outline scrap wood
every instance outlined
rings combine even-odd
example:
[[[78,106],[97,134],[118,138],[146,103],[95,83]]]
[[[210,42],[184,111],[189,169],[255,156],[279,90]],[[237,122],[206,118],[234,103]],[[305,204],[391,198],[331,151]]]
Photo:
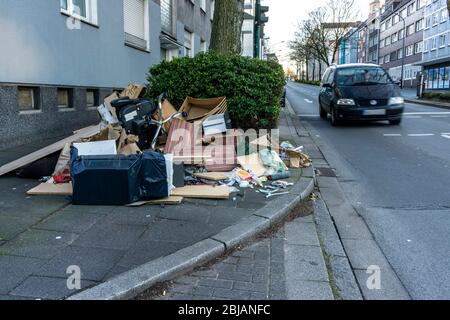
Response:
[[[186,198],[209,199],[228,199],[230,195],[230,189],[226,186],[217,186],[217,187],[206,185],[199,185],[195,186],[188,186],[180,188],[177,188],[172,191],[172,196],[181,196]]]
[[[184,199],[183,197],[177,196],[171,196],[166,198],[157,200],[145,201],[136,202],[129,205],[127,206],[130,207],[138,207],[148,205],[178,205],[182,203]]]
[[[73,191],[72,183],[70,182],[68,183],[58,184],[46,183],[42,183],[34,188],[30,189],[27,193],[27,195],[46,195],[50,196],[51,195],[68,196],[72,195]]]
[[[145,86],[137,84],[129,84],[127,88],[121,92],[120,96],[121,98],[125,97],[129,97],[131,99],[136,99],[140,98],[143,93]]]
[[[226,174],[219,172],[209,172],[205,173],[194,173],[193,175],[201,179],[216,181],[220,181],[229,179],[229,178]]]
[[[100,125],[85,128],[80,130],[75,134],[67,138],[66,138],[37,151],[11,162],[0,167],[0,176],[22,167],[26,165],[34,162],[58,151],[62,150],[67,143],[71,143],[80,139],[88,137],[96,134],[100,132]]]

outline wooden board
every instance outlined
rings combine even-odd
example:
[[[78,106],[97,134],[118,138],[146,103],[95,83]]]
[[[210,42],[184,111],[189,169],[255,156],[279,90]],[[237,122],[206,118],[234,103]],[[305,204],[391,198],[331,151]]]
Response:
[[[101,128],[97,125],[80,130],[75,134],[69,137],[59,141],[44,148],[11,162],[0,167],[0,176],[22,167],[33,162],[43,158],[49,155],[58,151],[62,150],[67,143],[71,143],[80,139],[88,137],[99,133]]]
[[[27,195],[49,195],[68,196],[72,195],[73,192],[72,183],[57,184],[49,183],[41,183],[41,184],[32,189],[27,192]]]
[[[128,207],[138,207],[148,205],[177,205],[181,204],[184,199],[183,197],[177,196],[170,196],[170,197],[162,199],[149,201],[142,201],[138,202],[128,205]]]
[[[216,187],[205,185],[198,186],[188,186],[180,188],[177,188],[172,191],[172,196],[180,196],[186,198],[209,199],[228,199],[230,195],[230,189],[226,186],[220,186]]]
[[[225,180],[229,179],[229,177],[223,173],[219,172],[210,172],[206,173],[195,173],[194,176],[199,178],[202,179],[214,181],[218,181]]]

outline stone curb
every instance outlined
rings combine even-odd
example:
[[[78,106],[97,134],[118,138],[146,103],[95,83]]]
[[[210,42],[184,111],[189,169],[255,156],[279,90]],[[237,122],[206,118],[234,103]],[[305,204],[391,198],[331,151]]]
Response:
[[[231,251],[267,230],[278,222],[283,220],[300,202],[308,197],[313,192],[315,185],[314,169],[307,173],[313,177],[304,178],[303,175],[291,189],[289,194],[273,200],[268,205],[254,213],[253,215],[209,238],[168,256],[160,258],[117,276],[101,284],[71,296],[66,300],[110,300],[131,299],[159,283],[165,282],[217,258]]]
[[[421,100],[405,99],[405,102],[408,103],[417,104],[422,105],[429,106],[437,108],[450,109],[450,105],[442,104],[440,102],[436,101],[427,101]]]

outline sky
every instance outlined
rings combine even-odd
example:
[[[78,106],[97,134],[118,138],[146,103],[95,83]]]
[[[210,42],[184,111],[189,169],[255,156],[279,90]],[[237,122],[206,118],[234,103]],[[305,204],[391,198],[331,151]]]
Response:
[[[306,17],[308,12],[317,7],[326,3],[326,0],[262,0],[262,5],[266,5],[270,7],[268,15],[269,17],[269,21],[265,28],[265,35],[270,38],[269,42],[271,51],[276,53],[278,57],[285,67],[289,67],[289,62],[287,56],[289,51],[287,47],[287,42],[293,38],[297,24],[300,21]],[[358,9],[361,17],[361,21],[365,20],[368,14],[370,0],[355,0]]]

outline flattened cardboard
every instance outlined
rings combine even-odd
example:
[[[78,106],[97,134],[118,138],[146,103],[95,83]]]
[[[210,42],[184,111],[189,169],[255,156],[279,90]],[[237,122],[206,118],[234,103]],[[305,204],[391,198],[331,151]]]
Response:
[[[129,84],[127,88],[120,94],[120,97],[128,97],[131,99],[136,99],[140,98],[143,93],[145,86],[137,84]]]
[[[32,195],[63,196],[68,196],[72,195],[73,191],[72,184],[71,182],[67,183],[61,184],[46,183],[42,183],[34,188],[30,189],[27,193],[27,195]]]
[[[207,185],[203,186],[202,184],[197,186],[186,186],[182,188],[177,188],[172,191],[172,196],[180,196],[186,198],[209,199],[228,199],[230,195],[230,189],[226,186],[219,186],[215,187]]]

